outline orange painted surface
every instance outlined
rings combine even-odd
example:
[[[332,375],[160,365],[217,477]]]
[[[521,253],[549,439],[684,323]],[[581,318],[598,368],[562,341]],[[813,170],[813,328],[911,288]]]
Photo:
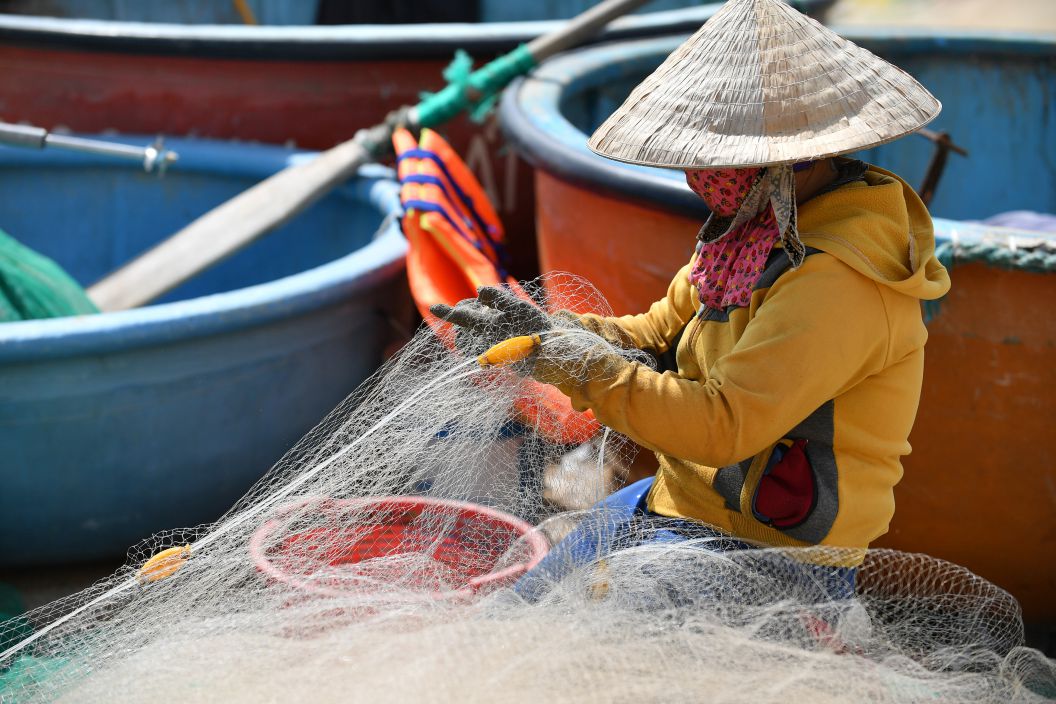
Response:
[[[616,315],[644,312],[652,302],[664,297],[675,272],[690,259],[701,223],[577,188],[536,170],[536,227],[541,271],[567,271],[584,277],[600,289]]]
[[[1056,622],[1056,436],[1056,317],[1050,308],[1056,300],[1056,276],[1003,271],[971,265],[953,268],[953,292],[943,301],[940,315],[930,323],[921,406],[911,440],[914,452],[903,460],[906,476],[896,488],[896,514],[889,531],[876,545],[930,554],[965,566],[1017,596],[1029,620]],[[605,295],[617,314],[642,312],[663,295],[674,273],[687,262],[701,223],[575,187],[537,170],[536,175],[538,243],[542,270],[564,269],[588,278]]]
[[[1028,617],[1056,621],[1056,448],[1053,431],[1056,418],[1056,318],[1050,308],[1056,297],[1056,276],[1004,271],[978,265],[956,266],[951,272],[953,287],[938,316],[930,322],[921,405],[911,438],[913,453],[904,460],[905,478],[896,489],[897,512],[889,533],[879,543],[884,546],[927,552],[964,565],[1016,595]]]

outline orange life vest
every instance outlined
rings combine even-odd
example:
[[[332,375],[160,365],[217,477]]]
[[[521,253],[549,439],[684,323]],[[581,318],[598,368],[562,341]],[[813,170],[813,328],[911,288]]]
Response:
[[[526,300],[533,300],[503,268],[503,227],[487,195],[466,164],[438,133],[425,129],[417,141],[407,129],[397,129],[393,135],[404,215],[401,221],[403,231],[408,240],[407,271],[412,296],[423,320],[451,345],[453,341],[449,325],[429,313],[430,306],[439,303],[453,305],[462,299],[475,297],[480,286],[505,285]],[[591,413],[579,413],[572,409],[569,399],[553,387],[528,380],[514,406],[521,422],[537,427],[542,435],[553,442],[564,444],[579,444],[592,438],[600,427]]]

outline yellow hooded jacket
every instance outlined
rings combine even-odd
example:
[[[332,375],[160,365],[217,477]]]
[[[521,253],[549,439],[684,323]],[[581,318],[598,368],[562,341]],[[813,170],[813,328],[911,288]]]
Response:
[[[799,206],[797,227],[809,254],[800,269],[792,270],[782,250],[774,250],[746,308],[698,309],[698,297],[687,279],[691,263],[677,273],[664,299],[652,305],[648,313],[617,318],[581,317],[583,325],[622,345],[664,354],[676,344],[677,371],[658,372],[638,363],[622,362],[585,382],[543,370],[539,377],[556,384],[580,411],[590,407],[601,422],[656,452],[660,467],[647,504],[655,514],[701,520],[742,538],[778,546],[828,545],[851,549],[848,564],[857,564],[870,542],[886,532],[894,511],[893,488],[902,475],[900,457],[911,452],[908,440],[920,397],[926,333],[919,301],[941,298],[949,288],[948,274],[935,257],[931,217],[913,190],[895,175],[870,165],[862,179],[818,196]]]

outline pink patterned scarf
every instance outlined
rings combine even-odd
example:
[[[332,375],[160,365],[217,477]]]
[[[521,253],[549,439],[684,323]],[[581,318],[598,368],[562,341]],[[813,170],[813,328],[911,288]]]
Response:
[[[763,174],[762,168],[737,168],[731,169],[689,170],[685,172],[688,186],[704,200],[713,214],[711,219],[732,226],[728,231],[715,233],[714,239],[707,238],[703,229],[689,280],[697,290],[701,303],[714,310],[724,311],[730,306],[745,307],[749,304],[752,292],[764,270],[770,253],[782,234],[769,199],[749,205],[755,208],[762,206],[757,212],[744,214],[734,220],[751,192],[759,184]]]

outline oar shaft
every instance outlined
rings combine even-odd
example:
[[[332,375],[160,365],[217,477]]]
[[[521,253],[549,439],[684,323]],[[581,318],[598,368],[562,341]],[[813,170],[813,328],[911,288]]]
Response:
[[[196,220],[172,236],[128,263],[87,290],[90,297],[102,311],[121,310],[141,305],[160,296],[255,241],[255,236],[281,226],[353,174],[360,166],[369,161],[371,155],[355,140],[349,140],[301,165],[285,169],[245,191]]]
[[[145,304],[248,245],[264,234],[281,225],[313,203],[383,149],[391,138],[394,120],[357,133],[356,137],[323,153],[307,164],[285,169],[203,216],[163,242],[88,289],[89,296],[102,311],[120,310]],[[557,52],[579,43],[613,19],[643,4],[648,0],[606,0],[570,21],[558,31],[534,41],[474,72],[465,83],[453,83],[431,99],[414,109],[401,113],[404,119],[423,127],[442,123],[477,100],[466,92],[478,91],[483,95],[493,94],[516,76],[528,71],[534,64]]]
[[[595,34],[612,20],[631,12],[637,8],[646,4],[650,0],[605,0],[571,19],[560,32],[555,32],[538,37],[526,46],[537,63],[555,54],[580,44],[586,39]]]
[[[454,80],[438,93],[428,97],[408,112],[408,124],[414,128],[432,127],[445,123],[466,109],[473,109],[500,91],[515,78],[527,73],[542,61],[563,50],[577,45],[598,32],[612,20],[644,4],[650,0],[605,0],[569,21],[560,31],[545,35],[502,56],[477,69],[462,80]]]

